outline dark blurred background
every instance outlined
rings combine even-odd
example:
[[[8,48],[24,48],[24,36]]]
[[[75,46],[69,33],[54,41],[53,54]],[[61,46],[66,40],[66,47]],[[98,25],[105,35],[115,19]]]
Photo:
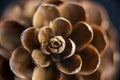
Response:
[[[118,36],[120,38],[120,0],[92,0],[92,1],[96,2],[104,6],[108,13],[108,15],[112,23],[113,23],[114,26],[114,25],[117,31],[118,34]],[[11,2],[13,2],[13,1],[18,1],[18,0],[0,0],[0,15],[2,12],[6,8],[7,5],[9,5]],[[120,74],[120,70],[119,70],[119,73],[118,73],[118,79],[117,80],[120,80],[120,77],[119,74]],[[119,39],[119,45],[120,45],[120,39]],[[120,50],[120,47],[119,50]],[[119,69],[120,69],[120,68]]]

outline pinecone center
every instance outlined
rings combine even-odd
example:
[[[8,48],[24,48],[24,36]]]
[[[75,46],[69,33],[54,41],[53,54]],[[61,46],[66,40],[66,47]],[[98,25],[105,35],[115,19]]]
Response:
[[[63,37],[61,36],[55,36],[49,40],[48,44],[48,48],[51,53],[60,53],[64,51],[65,47],[65,41]]]

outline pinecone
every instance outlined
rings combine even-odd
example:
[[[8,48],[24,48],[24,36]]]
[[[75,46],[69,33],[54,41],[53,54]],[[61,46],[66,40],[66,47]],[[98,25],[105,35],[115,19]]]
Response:
[[[115,76],[117,68],[117,64],[119,56],[118,57],[117,37],[114,29],[108,18],[106,13],[103,7],[97,4],[90,1],[82,0],[45,0],[39,0],[35,1],[30,0],[21,2],[25,4],[14,5],[8,8],[3,14],[2,19],[0,23],[0,73],[2,80],[115,80]]]
[[[7,19],[12,20],[13,20],[21,24],[26,26],[27,27],[31,27],[32,25],[32,18],[34,14],[34,13],[39,5],[41,4],[41,1],[39,0],[28,0],[30,1],[26,0],[28,1],[23,0],[21,1],[17,1],[19,2],[15,1],[18,3],[12,3],[11,6],[10,4],[6,10],[4,10],[2,17],[4,19],[8,18],[6,19],[9,20]]]

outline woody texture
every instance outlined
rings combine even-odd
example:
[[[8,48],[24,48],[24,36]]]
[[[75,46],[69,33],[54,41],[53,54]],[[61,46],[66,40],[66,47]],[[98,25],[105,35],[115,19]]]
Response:
[[[85,0],[29,0],[24,0],[17,3],[12,3],[14,4],[7,7],[1,16],[0,25],[0,80],[115,80],[117,70],[117,66],[119,58],[118,52],[117,37],[115,29],[110,21],[104,8],[100,5],[91,1]]]

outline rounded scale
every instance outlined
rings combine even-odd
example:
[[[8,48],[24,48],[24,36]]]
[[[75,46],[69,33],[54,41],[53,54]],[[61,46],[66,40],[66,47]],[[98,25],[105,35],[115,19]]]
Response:
[[[53,67],[44,68],[40,67],[35,67],[34,71],[33,72],[32,80],[61,80],[61,76],[59,72]]]
[[[73,29],[73,32],[71,33],[70,38],[75,42],[76,46],[78,52],[82,50],[89,45],[93,38],[93,32],[92,28],[88,23],[84,22],[79,22],[76,24],[75,25]]]
[[[59,15],[57,8],[56,9],[55,5],[51,4],[46,4],[48,3],[44,4],[40,5],[40,6],[35,13],[33,17],[33,25],[34,27],[38,27],[47,26],[49,23],[51,21],[60,16]]]
[[[22,47],[18,47],[18,48],[14,50],[10,59],[10,64],[9,62],[10,66],[10,67],[14,74],[19,77],[23,79],[31,79],[32,74],[34,65],[32,61],[31,57],[28,51],[27,51]]]
[[[101,53],[104,53],[107,48],[108,44],[108,39],[104,31],[96,25],[94,24],[89,24],[92,26],[93,32],[94,34],[93,39],[91,43],[91,44],[95,46],[101,55],[103,54]]]
[[[70,35],[72,31],[72,25],[70,21],[63,17],[59,17],[55,19],[51,22],[50,21],[50,26],[53,31],[54,31],[56,36],[60,36],[59,35],[66,37]]]
[[[21,44],[20,37],[21,34],[24,30],[26,28],[22,25],[14,21],[6,20],[4,20],[0,22],[0,45],[4,48],[11,51],[13,50]]]
[[[27,51],[32,52],[34,48],[35,49],[36,49],[40,47],[40,43],[38,41],[38,37],[37,39],[39,29],[37,29],[32,27],[30,28],[29,28],[23,31],[21,35],[21,41],[23,46]]]
[[[82,66],[80,71],[79,74],[82,75],[89,75],[95,72],[99,67],[101,62],[101,58],[99,53],[97,49],[93,46],[92,45],[88,45],[86,48],[79,52],[79,54],[81,57],[82,62]]]
[[[73,25],[80,21],[85,21],[86,17],[85,12],[82,6],[81,6],[76,2],[66,2],[57,7],[58,10],[60,14],[60,16],[65,18],[69,20],[71,23]]]
[[[43,54],[40,50],[36,49],[34,49],[32,53],[32,57],[36,64],[40,66],[41,67],[48,67],[51,63],[51,62],[47,57],[47,56]]]
[[[56,64],[56,65],[58,69],[59,70],[63,73],[69,75],[77,74],[81,69],[82,64],[82,60],[80,56],[77,54],[76,54],[71,57],[63,60],[57,63]]]

